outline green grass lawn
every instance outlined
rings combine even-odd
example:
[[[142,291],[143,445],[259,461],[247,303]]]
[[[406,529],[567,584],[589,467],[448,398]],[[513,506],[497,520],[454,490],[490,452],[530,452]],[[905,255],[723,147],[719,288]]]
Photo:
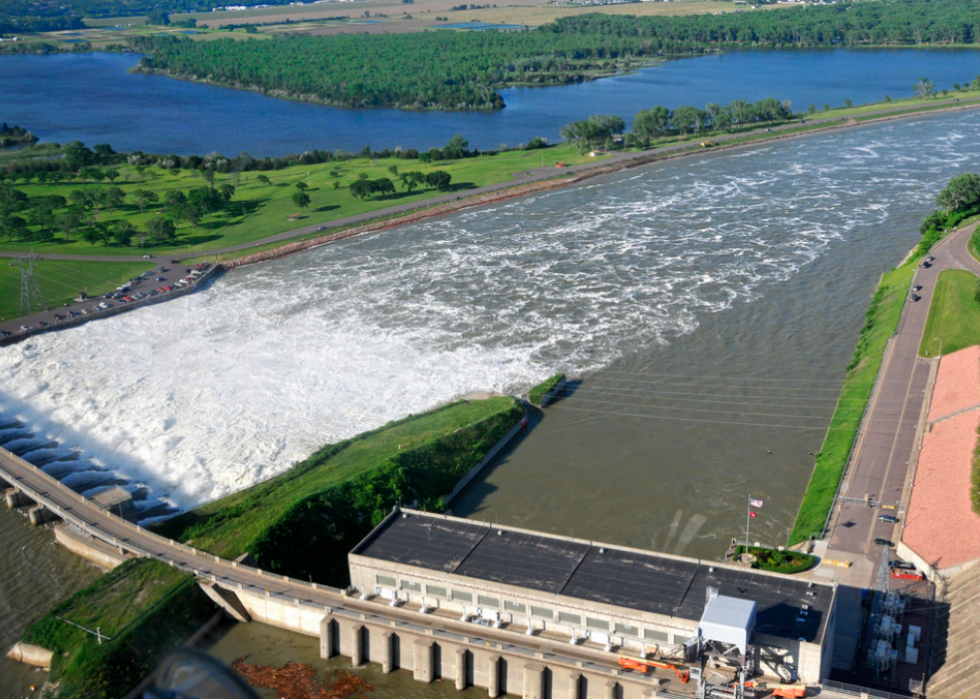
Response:
[[[824,523],[833,505],[837,489],[846,467],[849,455],[881,364],[887,340],[896,330],[917,263],[915,259],[884,275],[876,293],[855,351],[854,358],[845,378],[837,406],[833,415],[821,451],[817,454],[815,466],[789,539],[789,546],[808,540],[811,535],[822,536]]]
[[[945,270],[939,274],[936,288],[930,308],[919,351],[920,356],[935,357],[941,353],[949,354],[970,346],[980,344],[980,305],[974,297],[980,279],[970,272],[963,270]]]
[[[394,167],[400,172],[445,170],[452,176],[451,191],[463,193],[470,189],[513,179],[514,173],[542,166],[554,166],[560,161],[570,165],[585,162],[601,162],[605,157],[594,158],[579,154],[570,146],[564,144],[550,148],[527,151],[513,151],[490,156],[424,164],[417,160],[364,158],[305,166],[295,166],[265,173],[250,172],[240,175],[217,175],[215,185],[227,183],[237,186],[233,200],[226,209],[206,217],[195,227],[184,221],[178,228],[178,240],[174,245],[138,247],[90,244],[78,239],[67,240],[59,231],[51,242],[37,243],[0,242],[0,250],[61,254],[138,256],[142,254],[205,253],[209,250],[248,243],[307,225],[328,223],[339,218],[370,212],[405,203],[425,204],[426,200],[445,194],[432,188],[417,189],[410,193],[399,187],[397,192],[384,198],[369,197],[362,201],[350,193],[349,186],[363,174],[372,179],[384,177],[398,181],[389,168]],[[176,174],[155,167],[149,168],[141,176],[132,166],[118,166],[116,184],[126,192],[126,202],[116,210],[101,210],[98,218],[107,223],[125,219],[141,230],[164,210],[163,201],[169,191],[178,189],[184,191],[208,185],[196,171],[181,171]],[[32,198],[50,195],[69,197],[72,190],[110,187],[108,183],[16,183],[15,187]],[[300,180],[307,184],[311,203],[305,211],[297,208],[291,199]],[[154,192],[160,201],[141,211],[134,201],[133,192],[140,189]],[[268,177],[268,184],[258,180],[260,174]],[[289,220],[292,214],[300,214],[299,220]],[[563,174],[561,168],[555,168],[556,176]]]
[[[35,277],[47,307],[61,306],[75,297],[81,290],[92,296],[102,294],[153,267],[149,262],[116,262],[112,263],[38,260],[34,269]],[[0,259],[0,321],[24,315],[20,307],[21,283],[21,271],[11,265],[12,259]],[[35,306],[32,311],[42,310],[41,306]]]
[[[184,540],[190,535],[193,546],[227,558],[234,558],[244,553],[243,546],[274,524],[292,506],[335,485],[364,473],[387,461],[401,451],[410,449],[492,416],[512,410],[517,402],[508,396],[479,401],[459,402],[393,423],[374,431],[353,438],[347,446],[338,450],[321,463],[316,454],[287,472],[268,481],[183,514],[160,525],[158,531],[164,536]]]
[[[184,640],[215,612],[216,608],[198,588],[190,574],[178,571],[160,562],[147,559],[133,559],[106,574],[53,609],[25,630],[24,641],[55,651],[49,680],[59,685],[58,697],[121,697],[154,669],[163,657]],[[95,636],[78,627],[106,634],[100,644]]]

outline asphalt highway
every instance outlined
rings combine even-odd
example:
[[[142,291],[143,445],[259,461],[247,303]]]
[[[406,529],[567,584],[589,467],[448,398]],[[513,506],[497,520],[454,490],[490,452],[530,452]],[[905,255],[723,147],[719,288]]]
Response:
[[[928,393],[928,383],[933,360],[919,357],[918,351],[939,273],[946,269],[965,269],[980,275],[980,265],[969,253],[966,246],[976,225],[949,235],[931,254],[935,259],[929,267],[919,266],[913,280],[913,285],[921,285],[920,300],[907,302],[896,333],[890,340],[841,490],[830,524],[828,557],[851,559],[862,557],[871,562],[871,578],[862,581],[870,586],[876,577],[875,566],[882,558],[881,547],[874,544],[876,538],[898,543],[901,525],[878,521],[881,514],[898,514],[914,463],[913,454],[918,445],[918,431]],[[866,498],[870,501],[895,506],[895,510],[876,509],[854,501]]]

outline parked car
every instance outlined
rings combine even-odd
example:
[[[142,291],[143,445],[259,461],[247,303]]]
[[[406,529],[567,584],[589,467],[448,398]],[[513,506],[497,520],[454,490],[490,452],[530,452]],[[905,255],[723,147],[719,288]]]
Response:
[[[883,514],[878,517],[878,521],[895,524],[901,521],[896,516],[885,514]]]
[[[895,547],[892,541],[882,538],[877,538],[873,541],[875,546],[886,547]]]

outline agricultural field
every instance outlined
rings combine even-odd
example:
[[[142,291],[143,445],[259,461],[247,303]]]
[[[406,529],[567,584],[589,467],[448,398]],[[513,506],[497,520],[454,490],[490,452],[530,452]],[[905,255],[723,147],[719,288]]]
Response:
[[[318,26],[307,25],[312,32],[318,34],[356,31],[369,33],[415,31],[439,24],[434,17],[447,17],[451,23],[476,21],[537,26],[551,22],[558,18],[586,13],[629,14],[640,16],[678,16],[733,11],[732,3],[713,0],[692,0],[681,2],[642,2],[622,4],[579,6],[568,4],[553,4],[547,0],[528,0],[464,3],[447,0],[415,0],[410,5],[397,0],[360,0],[353,3],[327,3],[314,5],[282,6],[247,10],[173,15],[172,20],[177,22],[193,18],[201,25],[216,28],[231,24],[253,23],[266,25],[283,24],[261,28],[260,31],[299,30],[284,22],[315,22],[334,17],[345,16],[352,20],[364,18],[365,11],[370,15],[371,23],[358,24],[356,28],[336,22]],[[451,10],[463,4],[489,5],[484,9]]]

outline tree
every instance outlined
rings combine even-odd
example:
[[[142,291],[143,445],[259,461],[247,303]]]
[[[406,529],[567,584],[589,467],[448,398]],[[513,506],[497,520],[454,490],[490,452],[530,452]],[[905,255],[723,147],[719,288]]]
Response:
[[[466,157],[468,153],[469,142],[460,134],[455,134],[441,151],[444,159],[458,159]]]
[[[441,170],[437,170],[427,174],[425,177],[425,183],[430,186],[434,187],[439,191],[447,191],[450,189],[451,175],[447,172]]]
[[[117,221],[112,230],[112,239],[115,244],[124,247],[129,246],[135,233],[134,227],[127,221]]]
[[[105,205],[112,209],[116,209],[120,207],[125,199],[125,192],[118,186],[108,188],[104,192],[104,199]]]
[[[83,240],[93,246],[102,240],[101,232],[96,226],[91,226],[84,229],[81,234]]]
[[[585,120],[571,123],[562,127],[561,134],[566,140],[575,144],[582,153],[600,146],[613,136],[625,132],[625,123],[621,117],[613,116],[594,115]]]
[[[168,13],[163,8],[154,8],[147,13],[147,24],[152,25],[160,25],[165,26],[170,24]]]
[[[936,203],[948,213],[965,210],[980,203],[980,175],[973,173],[964,173],[950,179],[947,185],[936,197]]]
[[[674,110],[672,120],[674,126],[682,137],[691,131],[696,131],[699,118],[699,114],[700,110],[692,106],[681,106]]]
[[[165,201],[168,215],[178,227],[181,221],[186,218],[188,202],[187,197],[181,190],[170,190],[165,197]]]
[[[414,188],[423,185],[425,182],[425,174],[419,171],[411,171],[400,174],[400,179],[405,190],[410,194]]]
[[[172,221],[165,218],[155,218],[148,223],[148,232],[150,237],[155,243],[162,244],[171,243],[176,240],[176,229]]]
[[[641,141],[644,147],[648,146],[652,139],[664,136],[670,129],[670,113],[668,109],[660,105],[649,110],[642,110],[634,117],[632,133]]]
[[[114,182],[119,176],[119,172],[114,169],[110,169],[105,172],[105,176],[110,182]]]
[[[292,198],[293,203],[301,209],[307,208],[311,202],[310,196],[301,190],[293,193]]]
[[[308,189],[308,185],[303,181],[299,181],[294,184],[296,189],[302,192],[304,192]]]
[[[383,177],[372,181],[373,188],[373,192],[378,193],[384,198],[385,195],[395,192],[395,187],[392,181],[389,178]]]
[[[256,178],[258,182],[262,183],[264,185],[268,185],[270,184],[270,180],[267,176],[263,174],[259,174]]]
[[[227,204],[233,197],[236,190],[234,186],[228,183],[225,183],[220,186],[219,190],[221,195]]]
[[[66,241],[70,241],[73,237],[84,224],[85,218],[83,211],[77,207],[70,207],[68,210],[57,217],[57,224],[64,235]]]
[[[925,77],[922,77],[918,82],[913,85],[913,90],[914,96],[921,99],[925,99],[933,95],[934,83]]]
[[[133,192],[134,199],[142,214],[145,213],[146,206],[157,203],[159,198],[155,192],[141,189],[138,189]]]
[[[374,189],[373,182],[367,179],[359,179],[350,184],[350,191],[352,195],[358,197],[363,201],[367,196],[373,193]]]

